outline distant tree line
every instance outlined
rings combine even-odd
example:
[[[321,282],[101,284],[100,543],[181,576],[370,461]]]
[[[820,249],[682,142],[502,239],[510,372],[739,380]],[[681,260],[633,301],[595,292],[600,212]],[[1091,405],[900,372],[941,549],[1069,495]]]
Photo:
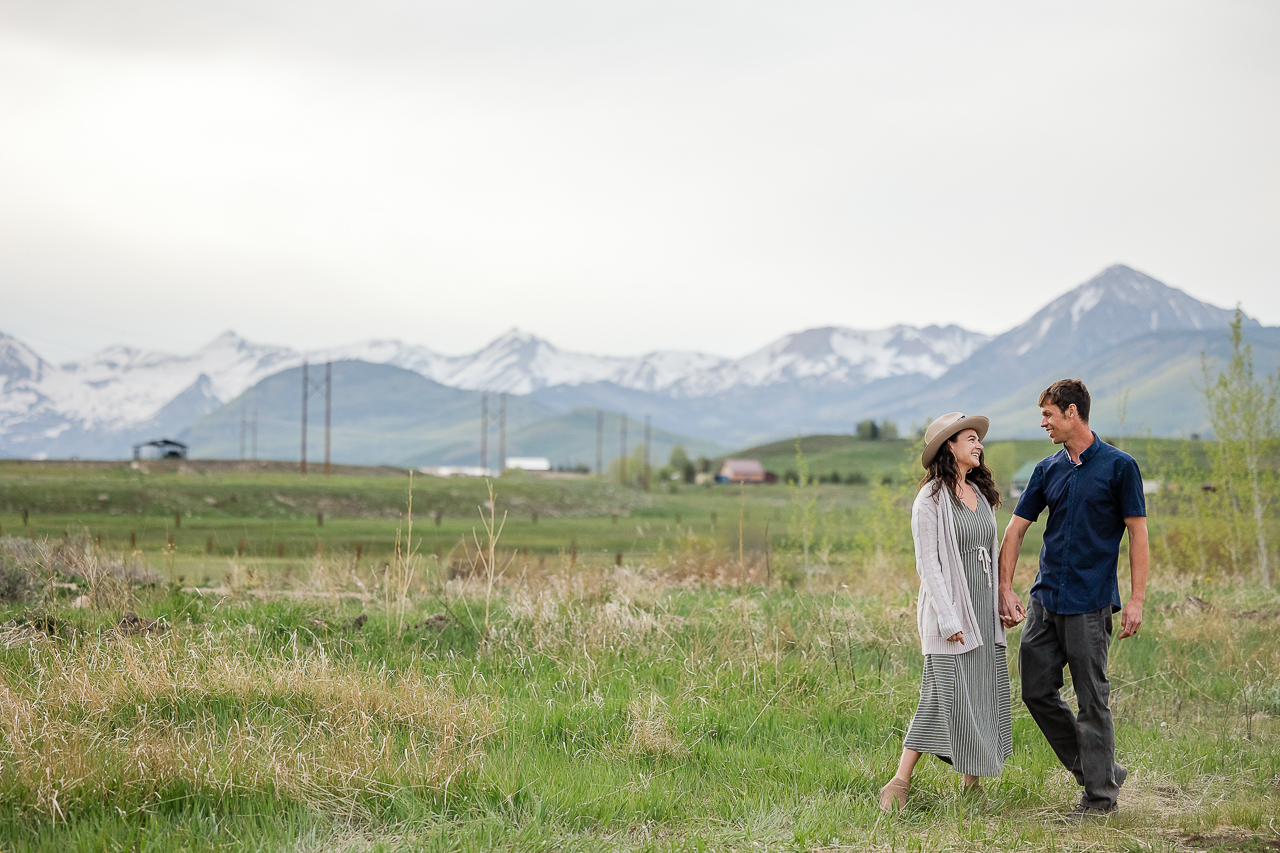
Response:
[[[890,440],[897,439],[899,435],[897,424],[892,421],[883,421],[879,423],[872,419],[868,419],[856,424],[856,436],[862,440]]]
[[[697,473],[710,473],[712,465],[711,460],[704,456],[700,456],[696,460],[690,459],[684,447],[677,444],[672,450],[667,464],[659,472],[659,480],[666,481],[683,482],[689,484],[695,483]]]
[[[807,478],[807,484],[835,484],[864,485],[869,482],[868,477],[860,471],[854,471],[843,475],[835,470],[827,474],[809,474]],[[783,482],[793,486],[799,484],[800,475],[795,469],[787,469],[782,478]],[[884,474],[881,481],[886,484],[890,484],[893,478],[888,474]]]

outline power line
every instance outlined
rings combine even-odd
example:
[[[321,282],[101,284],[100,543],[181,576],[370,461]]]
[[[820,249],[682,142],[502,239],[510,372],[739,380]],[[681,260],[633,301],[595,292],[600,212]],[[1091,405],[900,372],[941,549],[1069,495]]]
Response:
[[[329,475],[330,461],[331,394],[331,362],[326,362],[325,378],[323,384],[319,382],[311,383],[309,376],[309,363],[305,359],[302,366],[301,444],[301,453],[300,472],[303,477],[307,474],[307,435],[309,398],[316,393],[324,393],[325,400],[325,475]]]
[[[498,472],[500,477],[506,467],[506,424],[507,392],[500,393],[499,422]]]
[[[650,474],[651,470],[650,463],[651,431],[651,416],[646,414],[645,418],[644,439],[643,488],[646,493],[650,490]]]
[[[602,475],[603,450],[604,412],[601,410],[597,410],[596,425],[596,457],[595,470],[598,477]]]
[[[325,409],[325,429],[324,472],[325,476],[330,476],[331,418],[331,362],[326,362],[325,369],[325,383],[324,387]]]
[[[627,417],[625,412],[621,414],[620,437],[620,484],[625,487],[627,483],[626,473],[627,463]]]
[[[481,401],[481,428],[480,451],[480,468],[487,470],[487,451],[488,429],[488,392],[482,392]]]

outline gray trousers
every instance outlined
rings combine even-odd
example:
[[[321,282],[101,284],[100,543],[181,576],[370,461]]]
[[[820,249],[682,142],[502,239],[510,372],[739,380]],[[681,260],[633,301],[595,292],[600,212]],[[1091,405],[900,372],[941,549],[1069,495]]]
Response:
[[[1020,645],[1019,660],[1022,699],[1061,763],[1085,789],[1081,804],[1090,808],[1111,809],[1116,805],[1119,789],[1114,753],[1114,729],[1109,703],[1109,684],[1106,673],[1112,630],[1112,607],[1084,614],[1060,615],[1049,611],[1032,598]],[[1063,667],[1068,667],[1080,709],[1076,716],[1059,695],[1064,684]]]

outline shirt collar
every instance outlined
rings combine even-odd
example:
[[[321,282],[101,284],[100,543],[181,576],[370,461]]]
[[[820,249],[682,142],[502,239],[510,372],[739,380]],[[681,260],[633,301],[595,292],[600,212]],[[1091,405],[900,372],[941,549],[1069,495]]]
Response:
[[[1085,463],[1097,453],[1100,448],[1101,442],[1096,432],[1091,431],[1092,438],[1092,442],[1080,455],[1080,460],[1081,464]]]
[[[1091,443],[1080,455],[1080,460],[1078,463],[1072,460],[1069,452],[1064,444],[1059,452],[1069,465],[1077,468],[1081,466],[1096,454],[1100,448],[1101,442],[1096,433],[1091,430],[1091,434],[1093,439]]]

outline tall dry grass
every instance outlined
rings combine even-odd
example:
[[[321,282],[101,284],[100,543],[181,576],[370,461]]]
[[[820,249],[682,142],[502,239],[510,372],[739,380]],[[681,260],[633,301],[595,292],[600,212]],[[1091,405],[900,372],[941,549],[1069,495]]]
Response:
[[[286,652],[251,647],[242,633],[174,634],[138,641],[105,637],[75,644],[32,644],[25,678],[6,677],[0,684],[0,790],[19,808],[54,819],[98,802],[131,809],[186,795],[220,798],[256,793],[304,801],[311,806],[346,814],[402,791],[443,792],[451,780],[479,765],[485,740],[499,728],[501,717],[492,700],[458,694],[448,679],[407,672],[396,674],[333,659],[322,650],[294,647]]]

